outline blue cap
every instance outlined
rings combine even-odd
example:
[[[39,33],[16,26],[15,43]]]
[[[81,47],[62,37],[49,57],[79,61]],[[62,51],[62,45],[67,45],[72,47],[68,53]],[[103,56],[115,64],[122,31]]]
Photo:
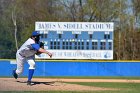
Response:
[[[38,31],[33,31],[32,34],[32,36],[35,36],[40,35]]]

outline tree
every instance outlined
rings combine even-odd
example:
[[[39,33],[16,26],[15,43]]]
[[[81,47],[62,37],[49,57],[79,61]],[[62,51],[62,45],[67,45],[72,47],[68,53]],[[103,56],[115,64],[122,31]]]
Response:
[[[140,45],[138,42],[139,38],[139,33],[138,31],[140,30],[139,26],[140,14],[140,5],[139,0],[0,0],[0,32],[0,50],[2,51],[3,50],[7,52],[1,52],[0,57],[3,58],[15,58],[15,54],[17,49],[17,47],[19,47],[30,37],[31,33],[35,28],[35,22],[38,21],[48,21],[53,22],[51,21],[68,22],[114,22],[115,27],[114,36],[114,55],[115,59],[138,59],[140,56],[139,57],[140,50],[138,46]]]
[[[16,5],[17,7],[16,3],[14,1],[16,0],[12,0],[13,2],[14,3],[15,3],[15,5],[13,4],[12,17],[13,24],[15,27],[15,32],[14,37],[15,35],[15,41],[16,49],[18,50],[17,37],[17,28],[16,15],[17,17],[16,12]]]

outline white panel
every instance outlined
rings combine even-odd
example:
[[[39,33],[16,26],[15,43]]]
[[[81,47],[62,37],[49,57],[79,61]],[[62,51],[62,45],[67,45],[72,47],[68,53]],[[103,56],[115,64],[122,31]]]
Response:
[[[88,31],[88,34],[93,34],[93,32],[92,31]]]
[[[72,31],[72,34],[81,34],[81,31]]]
[[[108,40],[108,42],[113,42],[113,40]]]
[[[111,22],[36,22],[35,25],[35,30],[40,31],[46,30],[47,31],[51,30],[52,31],[106,31],[110,32],[108,31],[113,31],[114,27],[114,24]]]
[[[55,59],[113,59],[113,51],[109,50],[103,50],[105,51],[101,50],[95,50],[97,51],[93,50],[95,51],[91,50],[47,50],[53,54],[52,58]],[[36,58],[49,58],[49,56],[45,54],[41,54],[40,56],[36,56]]]
[[[57,34],[63,34],[63,31],[57,31]]]
[[[101,40],[101,42],[106,42],[106,40]]]
[[[98,40],[92,40],[92,42],[98,42]]]
[[[109,34],[109,32],[105,32],[105,34]]]

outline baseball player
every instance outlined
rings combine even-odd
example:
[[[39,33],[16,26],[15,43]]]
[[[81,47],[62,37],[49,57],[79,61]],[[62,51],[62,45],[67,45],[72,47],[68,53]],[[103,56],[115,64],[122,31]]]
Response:
[[[39,36],[40,36],[38,32],[37,31],[33,31],[31,36],[20,48],[17,52],[16,54],[16,58],[17,66],[16,70],[13,70],[12,75],[13,73],[14,78],[17,79],[19,75],[23,72],[24,67],[24,63],[27,62],[28,62],[29,66],[29,70],[28,77],[27,85],[32,85],[31,80],[34,73],[35,65],[35,63],[34,58],[35,60],[35,54],[38,53],[45,53],[49,55],[51,58],[52,56],[52,54],[44,49],[40,47],[39,42]]]

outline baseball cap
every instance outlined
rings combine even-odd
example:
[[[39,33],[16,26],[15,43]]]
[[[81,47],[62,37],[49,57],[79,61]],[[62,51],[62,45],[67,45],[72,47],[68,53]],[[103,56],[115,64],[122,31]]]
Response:
[[[32,34],[32,36],[35,36],[40,35],[38,31],[33,31]]]

